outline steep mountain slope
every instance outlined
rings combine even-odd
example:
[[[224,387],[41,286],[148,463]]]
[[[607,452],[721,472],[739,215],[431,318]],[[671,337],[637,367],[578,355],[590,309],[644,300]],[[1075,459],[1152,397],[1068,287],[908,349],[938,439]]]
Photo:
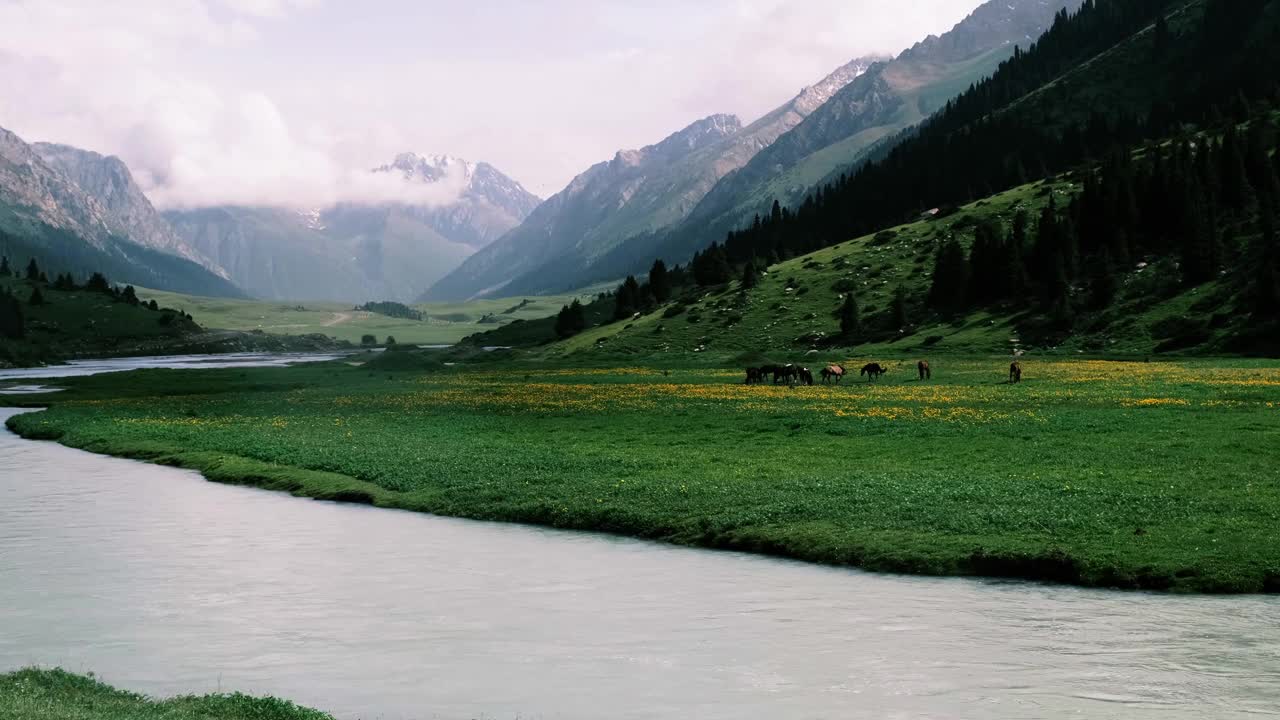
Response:
[[[858,58],[839,68],[779,107],[744,128],[736,117],[719,115],[703,119],[653,146],[634,151],[620,151],[613,162],[594,165],[548,203],[555,202],[489,252],[479,255],[428,292],[427,297],[456,299],[490,291],[497,287],[516,293],[538,292],[583,272],[603,256],[629,238],[653,238],[660,231],[682,220],[720,179],[738,169],[870,67],[879,58]]]
[[[47,269],[84,274],[100,270],[113,280],[172,290],[218,296],[238,296],[242,294],[230,281],[193,260],[196,255],[166,234],[149,203],[141,196],[126,168],[111,158],[88,159],[69,149],[53,153],[74,175],[68,176],[42,157],[41,153],[7,130],[0,129],[0,252],[18,263],[35,256]],[[104,190],[105,202],[100,202],[94,191]],[[73,177],[80,177],[89,188],[82,187]]]
[[[1059,10],[1079,6],[1082,0],[990,0],[942,36],[931,36],[887,63],[876,64],[736,172],[725,177],[704,197],[688,218],[659,241],[640,239],[630,242],[575,282],[586,283],[637,271],[655,256],[681,261],[712,240],[722,238],[728,230],[751,221],[753,214],[766,214],[775,199],[785,206],[798,204],[810,190],[866,158],[881,143],[930,116],[971,85],[990,74],[1020,46],[1026,47],[1046,30]]]
[[[373,172],[397,173],[410,181],[429,185],[444,183],[446,192],[457,191],[456,199],[428,204],[391,203],[378,205],[345,204],[308,212],[279,208],[227,207],[169,211],[163,215],[183,239],[222,268],[253,296],[268,299],[324,300],[351,302],[374,300],[411,300],[417,293],[519,223],[539,202],[538,198],[487,163],[472,163],[446,156],[425,157],[406,152]]]

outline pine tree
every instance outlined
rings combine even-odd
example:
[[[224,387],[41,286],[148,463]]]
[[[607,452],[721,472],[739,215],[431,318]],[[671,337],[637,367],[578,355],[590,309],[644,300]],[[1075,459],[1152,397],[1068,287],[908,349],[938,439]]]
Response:
[[[732,270],[723,246],[713,243],[707,250],[695,256],[692,265],[695,282],[701,286],[708,286],[721,285],[729,282],[732,276]]]
[[[947,316],[954,316],[964,310],[968,283],[968,266],[963,247],[954,238],[940,248],[936,258],[929,298],[930,306]]]
[[[1235,124],[1231,123],[1226,129],[1218,155],[1218,170],[1223,202],[1228,206],[1238,211],[1243,210],[1252,204],[1254,198],[1246,170],[1243,153]]]
[[[131,285],[127,285],[122,294],[122,300],[128,304],[135,306],[139,304],[139,300],[136,294],[135,288]],[[389,342],[388,344],[394,344]]]
[[[1265,213],[1261,218],[1262,232],[1258,240],[1259,246],[1254,253],[1255,273],[1252,293],[1253,315],[1254,320],[1259,323],[1273,321],[1280,316],[1280,249],[1277,245],[1277,230],[1274,216]]]
[[[557,317],[555,324],[555,333],[561,338],[567,338],[582,332],[586,326],[585,310],[581,303],[575,298],[570,304],[563,306]]]
[[[648,279],[649,289],[657,303],[665,303],[670,299],[672,288],[670,275],[664,262],[659,258],[653,264],[649,272]]]
[[[1182,239],[1181,270],[1184,281],[1190,285],[1196,285],[1212,279],[1217,273],[1220,266],[1222,253],[1220,238],[1214,220],[1212,210],[1202,196],[1193,189],[1188,194],[1182,206],[1181,229]]]
[[[26,270],[26,279],[29,281],[38,281],[40,276],[40,270],[36,261],[33,257],[29,263]]]
[[[1095,274],[1093,279],[1090,303],[1094,309],[1103,309],[1107,307],[1113,302],[1118,291],[1118,282],[1114,265],[1109,250],[1103,247],[1095,264]]]
[[[1157,61],[1165,59],[1169,54],[1173,42],[1171,33],[1167,21],[1163,12],[1158,15],[1155,25],[1154,32],[1154,45],[1153,56]]]
[[[10,277],[12,273],[8,259],[6,255],[5,257],[0,257],[0,277]]]
[[[39,286],[35,286],[33,289],[28,301],[28,304],[32,306],[39,306],[45,304],[45,300]]]
[[[110,293],[111,289],[110,285],[106,278],[101,273],[95,272],[90,277],[86,284],[85,289],[92,292]]]
[[[853,292],[846,293],[844,302],[840,310],[840,328],[843,338],[854,340],[861,331],[861,321],[859,309]]]
[[[25,334],[25,320],[21,305],[17,298],[6,290],[0,289],[0,336],[13,340],[22,339]]]
[[[758,271],[753,260],[748,260],[744,267],[740,286],[744,289],[753,289],[758,283]]]
[[[615,308],[614,317],[619,320],[631,318],[640,308],[642,299],[639,286],[634,276],[628,276],[624,282],[618,289],[615,296]]]
[[[908,303],[907,293],[902,286],[898,286],[895,291],[891,303],[890,317],[893,329],[901,331],[909,326]]]

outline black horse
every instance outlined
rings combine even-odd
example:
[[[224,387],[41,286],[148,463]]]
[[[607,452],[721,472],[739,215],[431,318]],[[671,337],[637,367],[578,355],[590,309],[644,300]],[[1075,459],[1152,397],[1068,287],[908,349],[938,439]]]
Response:
[[[787,384],[794,384],[799,376],[799,369],[794,364],[788,364],[783,366],[776,366],[773,375],[773,381],[775,385],[785,382]]]
[[[763,368],[749,367],[746,370],[746,377],[745,384],[750,385],[763,383],[765,378],[765,373]]]
[[[798,377],[800,382],[808,386],[814,386],[814,377],[811,371],[808,368],[802,367],[798,371]]]
[[[868,377],[868,381],[877,380],[882,376],[888,372],[888,369],[875,362],[865,365],[861,370],[860,375]]]

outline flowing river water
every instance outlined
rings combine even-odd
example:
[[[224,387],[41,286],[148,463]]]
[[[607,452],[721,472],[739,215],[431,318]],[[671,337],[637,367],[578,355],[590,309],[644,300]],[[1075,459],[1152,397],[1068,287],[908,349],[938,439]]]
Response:
[[[1008,582],[891,576],[613,538],[319,502],[206,482],[195,473],[99,456],[0,432],[0,672],[35,663],[94,673],[112,685],[159,696],[234,690],[285,697],[346,719],[471,718],[1253,718],[1280,716],[1280,598],[1160,596]]]

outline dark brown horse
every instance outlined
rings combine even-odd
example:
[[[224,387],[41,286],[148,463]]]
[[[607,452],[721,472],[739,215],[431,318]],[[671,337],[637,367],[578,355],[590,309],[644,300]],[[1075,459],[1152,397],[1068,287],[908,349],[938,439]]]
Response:
[[[750,385],[763,383],[765,378],[765,373],[763,368],[749,367],[746,370],[746,377],[745,384]]]
[[[920,381],[931,379],[931,369],[929,363],[926,361],[922,360],[917,363],[918,372]]]
[[[828,365],[819,372],[825,385],[833,380],[838,385],[846,374],[846,370],[840,365]]]
[[[812,373],[808,368],[802,367],[798,369],[798,376],[799,382],[805,385],[810,386],[814,385],[814,378]]]
[[[776,366],[773,373],[773,381],[775,385],[785,382],[787,384],[794,384],[799,376],[799,370],[794,364],[788,364],[783,366]]]
[[[1012,384],[1020,383],[1022,379],[1022,368],[1019,361],[1015,361],[1011,363],[1009,373],[1009,383]]]
[[[888,372],[888,369],[877,363],[869,363],[863,367],[860,374],[868,377],[868,381],[877,380],[882,376]]]

